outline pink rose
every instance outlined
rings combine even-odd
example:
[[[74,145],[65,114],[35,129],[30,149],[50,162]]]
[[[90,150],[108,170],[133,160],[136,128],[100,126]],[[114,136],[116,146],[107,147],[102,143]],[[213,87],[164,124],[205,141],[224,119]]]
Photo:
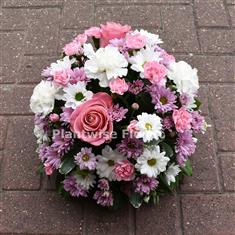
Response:
[[[126,84],[125,79],[117,78],[116,79],[112,79],[109,83],[109,87],[110,87],[112,93],[116,93],[120,95],[122,95],[127,91],[129,87],[127,83]]]
[[[138,124],[137,120],[132,120],[129,125],[128,124],[127,130],[129,133],[131,137],[135,137],[139,131],[139,130],[137,126],[137,122]]]
[[[85,42],[86,44],[87,39],[87,35],[85,34],[79,34],[75,39],[75,41],[79,42],[82,46]]]
[[[123,160],[125,161],[121,161],[116,164],[114,168],[114,172],[116,177],[118,181],[124,180],[125,181],[129,181],[133,180],[134,174],[134,165],[127,160]]]
[[[68,83],[70,79],[70,75],[71,71],[69,68],[68,70],[64,70],[56,71],[53,78],[53,82],[58,85],[66,86]]]
[[[75,41],[71,42],[65,45],[63,49],[64,53],[69,56],[77,54],[80,54],[82,49],[81,46],[81,44]]]
[[[49,118],[51,122],[57,122],[60,118],[58,114],[54,113],[50,114]]]
[[[48,163],[44,163],[44,168],[46,175],[48,175],[49,176],[50,174],[51,176],[54,170],[53,166],[51,165],[53,164]]]
[[[126,45],[127,47],[133,49],[139,49],[144,47],[146,43],[146,37],[140,34],[129,34],[128,36],[127,34]]]
[[[125,34],[130,31],[131,27],[127,25],[124,25],[124,26],[118,23],[111,22],[107,22],[106,25],[101,25],[101,47],[105,47],[109,42],[112,39],[116,38],[118,39],[123,38],[127,35]]]
[[[151,83],[155,84],[160,83],[163,78],[164,80],[164,76],[165,78],[167,72],[165,66],[155,61],[153,61],[145,63],[144,68],[144,74],[145,78],[149,80]]]
[[[94,95],[91,100],[89,100],[77,107],[77,108],[72,114],[70,118],[70,122],[72,131],[77,134],[78,138],[95,146],[98,146],[110,140],[111,140],[113,129],[113,123],[109,116],[108,110],[112,107],[112,98],[108,94],[103,92],[99,92]]]
[[[191,129],[191,125],[192,117],[190,113],[183,108],[178,109],[180,110],[176,110],[176,108],[173,112],[173,116],[172,117],[177,131],[181,133],[188,129]]]
[[[85,34],[89,37],[91,37],[100,38],[101,36],[101,29],[98,27],[91,27],[87,30],[85,30]]]

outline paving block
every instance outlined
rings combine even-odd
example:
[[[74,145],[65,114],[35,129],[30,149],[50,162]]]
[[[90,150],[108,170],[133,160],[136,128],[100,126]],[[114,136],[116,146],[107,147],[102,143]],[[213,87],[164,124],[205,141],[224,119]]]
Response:
[[[183,223],[184,227],[184,234],[191,235],[205,234],[210,235],[222,235],[224,234],[229,235],[233,235],[235,230],[235,223],[234,225],[235,217],[234,209],[235,207],[235,197],[233,194],[229,195],[207,195],[203,194],[201,195],[186,195],[182,196]]]
[[[39,163],[38,157],[36,153],[36,140],[33,134],[33,122],[32,117],[16,117],[9,120],[8,129],[8,133],[6,141],[6,146],[4,150],[3,175],[3,189],[12,190],[19,190],[23,189],[32,190],[39,189],[40,185],[40,176],[37,172],[38,167]]]
[[[0,130],[0,150],[2,150],[4,148],[6,136],[7,134],[7,127],[8,123],[7,118],[2,116],[2,117],[0,116],[1,129]]]

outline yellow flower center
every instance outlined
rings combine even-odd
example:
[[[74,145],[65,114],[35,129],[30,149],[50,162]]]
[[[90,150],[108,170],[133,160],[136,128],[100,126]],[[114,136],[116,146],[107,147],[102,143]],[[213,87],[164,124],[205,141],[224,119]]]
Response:
[[[162,96],[161,98],[160,96],[160,100],[161,104],[165,105],[165,103],[166,105],[168,101],[166,97]]]
[[[82,157],[83,162],[84,161],[88,161],[89,159],[89,155],[88,154],[84,154]]]
[[[147,162],[149,166],[153,166],[156,165],[157,162],[156,159],[149,159]]]
[[[146,130],[151,130],[152,128],[152,124],[148,123],[146,123],[145,126]]]
[[[108,162],[107,162],[109,166],[114,166],[115,164],[113,160],[108,160]]]

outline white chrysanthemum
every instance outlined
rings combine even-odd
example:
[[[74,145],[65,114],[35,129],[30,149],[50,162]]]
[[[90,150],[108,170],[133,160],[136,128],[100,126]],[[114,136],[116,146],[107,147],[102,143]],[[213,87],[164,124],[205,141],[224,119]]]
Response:
[[[138,132],[136,137],[139,138],[143,138],[144,143],[145,142],[148,142],[155,139],[156,140],[158,140],[162,135],[162,129],[161,118],[155,114],[151,114],[143,113],[142,114],[137,116],[138,121],[137,124]]]
[[[145,30],[142,29],[138,32],[142,35],[146,37],[146,45],[150,47],[155,46],[155,45],[163,43],[163,42],[159,37],[159,35],[151,33]]]
[[[96,180],[95,182],[96,176],[92,174],[87,174],[89,175],[83,175],[85,176],[79,175],[75,175],[77,183],[84,187],[85,189],[89,190],[90,187],[93,187],[96,182]]]
[[[35,125],[34,130],[34,134],[37,139],[37,143],[39,144],[43,144],[44,143],[49,142],[50,139],[46,133],[45,135],[45,131],[39,127],[40,126]]]
[[[165,177],[168,184],[169,186],[171,182],[175,182],[175,178],[179,173],[181,171],[179,165],[175,165],[175,163],[172,163],[168,168],[166,172],[165,173]]]
[[[129,61],[132,65],[131,64],[131,69],[137,72],[140,72],[140,77],[143,78],[144,78],[144,66],[146,62],[155,61],[159,62],[159,61],[163,59],[160,57],[160,53],[156,51],[154,51],[154,48],[146,47],[148,48],[143,48],[141,49],[137,52],[131,57],[130,56]]]
[[[91,44],[85,44],[84,47],[84,53],[88,58],[88,60],[86,61],[84,66],[86,74],[88,78],[99,79],[100,81],[99,83],[101,87],[108,87],[108,81],[112,79],[113,78],[125,76],[127,75],[127,69],[128,63],[124,56],[120,53],[116,47],[108,46],[104,48],[100,48],[95,52]]]
[[[33,93],[30,100],[30,107],[32,111],[36,114],[41,114],[44,116],[45,116],[51,112],[53,112],[52,111],[54,107],[55,98],[57,90],[52,83],[53,82],[47,81],[42,81],[34,88]]]
[[[119,161],[120,161],[124,160],[124,157],[107,145],[106,145],[104,149],[102,151],[102,156],[98,156],[98,161],[96,169],[97,169],[97,173],[100,177],[101,178],[106,178],[111,181],[116,179],[114,172],[113,172],[115,164]]]
[[[50,73],[53,77],[54,76],[56,72],[63,70],[71,69],[72,64],[76,61],[74,58],[71,60],[70,60],[69,56],[65,56],[63,59],[55,61],[57,62],[55,63],[51,63],[50,69]]]
[[[143,154],[139,157],[137,158],[137,162],[135,166],[140,172],[141,174],[145,174],[149,177],[157,177],[160,173],[165,171],[166,169],[167,164],[170,159],[169,158],[165,156],[165,152],[160,152],[160,147],[158,146],[156,146],[152,149],[144,149],[144,150]]]
[[[167,74],[168,78],[172,80],[176,84],[177,90],[180,94],[186,94],[190,96],[194,96],[199,88],[198,76],[197,75],[197,70],[196,68],[192,69],[192,67],[187,63],[183,61],[178,61],[180,62],[174,62],[169,65],[169,68]]]
[[[69,85],[62,90],[64,91],[63,100],[66,101],[65,106],[66,107],[70,107],[74,109],[76,109],[77,106],[83,103],[83,102],[92,98],[93,94],[92,92],[87,90],[86,88],[86,84],[83,82],[78,82],[78,83],[71,85],[73,84],[67,84]]]

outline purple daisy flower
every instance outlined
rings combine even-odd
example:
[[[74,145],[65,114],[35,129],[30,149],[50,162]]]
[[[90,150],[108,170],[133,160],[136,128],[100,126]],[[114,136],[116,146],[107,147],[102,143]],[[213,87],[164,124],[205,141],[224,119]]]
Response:
[[[78,166],[79,164],[80,169],[84,170],[85,169],[94,170],[96,167],[97,163],[96,159],[97,160],[95,156],[92,152],[92,148],[88,148],[84,147],[85,148],[82,148],[80,152],[73,158],[75,158],[75,162]]]
[[[143,81],[138,79],[138,80],[135,81],[131,83],[128,83],[129,88],[128,91],[133,94],[136,95],[138,95],[142,90],[143,92],[144,85]]]
[[[153,177],[151,178],[145,175],[140,175],[142,176],[137,177],[134,182],[135,192],[136,192],[142,195],[145,193],[145,194],[149,194],[151,190],[153,190],[158,186],[159,182],[154,178]]]
[[[131,138],[128,134],[121,142],[122,143],[117,144],[117,149],[120,153],[129,158],[134,157],[132,158],[136,158],[140,156],[143,152],[143,148],[144,142],[140,139],[138,139],[134,137]]]
[[[128,111],[129,110],[119,106],[119,104],[117,104],[115,105],[108,111],[110,116],[113,121],[120,122],[122,119],[127,118],[125,116]]]
[[[45,155],[46,159],[45,163],[49,165],[54,169],[58,169],[60,167],[61,161],[61,154],[56,151],[53,147],[49,146],[48,146],[45,151]]]
[[[179,133],[177,140],[176,146],[177,160],[178,164],[181,166],[183,166],[185,161],[189,158],[188,157],[194,153],[196,148],[196,140],[192,135],[192,131],[188,130],[182,133]]]
[[[200,133],[198,132],[202,131],[205,121],[204,117],[200,115],[201,114],[197,111],[193,111],[195,112],[191,112],[192,118],[192,123],[191,121],[192,128],[196,133]]]
[[[152,98],[152,103],[155,104],[155,109],[159,112],[166,112],[171,111],[178,107],[174,104],[176,101],[176,97],[174,93],[168,88],[156,85],[153,85],[149,87],[149,91]]]
[[[58,130],[57,129],[57,134],[52,137],[53,142],[51,146],[53,148],[57,150],[57,152],[62,154],[66,153],[70,150],[72,143],[73,145],[74,140],[69,132],[68,133],[66,132],[62,129]]]
[[[163,128],[168,130],[172,130],[170,129],[174,127],[174,122],[172,118],[173,117],[167,116],[164,118],[163,119]]]
[[[83,197],[87,197],[87,190],[79,184],[78,184],[75,176],[67,176],[63,182],[65,191],[69,192],[71,196],[76,197],[82,196]]]
[[[93,199],[95,199],[97,203],[98,204],[102,206],[112,206],[113,204],[113,195],[111,191],[103,191],[97,190],[94,194]]]
[[[44,144],[41,144],[39,147],[38,151],[40,160],[43,161],[46,159],[47,149],[48,145]]]
[[[61,118],[59,119],[63,122],[65,122],[69,123],[70,121],[71,114],[72,114],[74,110],[71,108],[69,108],[63,107],[62,110],[63,111],[60,115]]]

